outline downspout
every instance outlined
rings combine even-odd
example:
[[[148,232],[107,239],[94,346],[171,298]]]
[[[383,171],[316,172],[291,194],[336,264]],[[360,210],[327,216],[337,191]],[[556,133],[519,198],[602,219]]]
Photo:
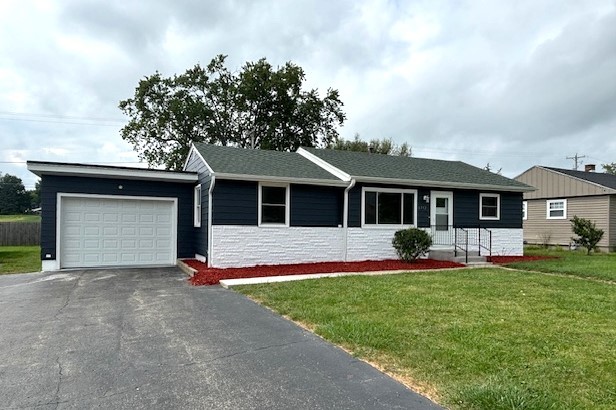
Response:
[[[208,231],[207,233],[208,237],[207,264],[208,267],[212,267],[212,255],[213,249],[212,240],[213,236],[212,229],[212,218],[213,220],[212,210],[213,206],[212,201],[212,195],[215,184],[215,176],[212,172],[211,176],[210,185],[208,192],[208,216],[207,227]]]
[[[349,185],[345,189],[344,194],[343,207],[343,232],[344,254],[344,261],[347,262],[348,254],[348,207],[349,201],[348,199],[349,191],[355,186],[356,180],[352,178]]]

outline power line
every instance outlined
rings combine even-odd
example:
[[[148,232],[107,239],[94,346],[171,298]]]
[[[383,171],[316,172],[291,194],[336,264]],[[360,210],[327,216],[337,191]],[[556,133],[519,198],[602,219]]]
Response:
[[[85,120],[92,121],[111,121],[122,122],[123,119],[118,118],[83,116],[72,116],[56,114],[46,114],[30,113],[18,112],[4,111],[0,111],[0,115],[20,116],[33,117],[49,118],[62,119]]]

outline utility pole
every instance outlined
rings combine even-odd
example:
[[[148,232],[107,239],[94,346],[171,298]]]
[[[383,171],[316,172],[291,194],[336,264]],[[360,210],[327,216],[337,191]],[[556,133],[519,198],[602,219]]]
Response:
[[[573,169],[576,170],[578,170],[578,163],[582,163],[579,160],[586,157],[585,155],[581,155],[581,156],[576,153],[574,156],[570,157],[566,157],[566,159],[569,159],[574,160],[574,164],[575,164]]]

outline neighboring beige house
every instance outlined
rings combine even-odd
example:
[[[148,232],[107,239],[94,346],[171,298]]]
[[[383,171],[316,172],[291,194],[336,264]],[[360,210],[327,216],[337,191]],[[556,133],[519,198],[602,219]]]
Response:
[[[614,251],[616,247],[616,175],[594,172],[594,165],[586,165],[585,171],[581,171],[540,166],[534,166],[514,179],[518,181],[536,187],[535,191],[523,193],[523,235],[525,243],[534,244],[569,245],[572,241],[571,220],[575,215],[594,221],[599,229],[603,229],[604,235],[598,246],[604,251]]]

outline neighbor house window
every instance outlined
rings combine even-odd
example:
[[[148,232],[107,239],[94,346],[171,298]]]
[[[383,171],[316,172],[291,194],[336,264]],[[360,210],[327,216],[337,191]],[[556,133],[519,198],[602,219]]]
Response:
[[[288,226],[289,212],[289,186],[280,186],[260,185],[259,192],[259,225],[283,225]]]
[[[490,194],[484,193],[480,195],[480,220],[500,220],[500,194]]]
[[[566,199],[558,199],[556,200],[547,200],[546,205],[547,215],[547,219],[566,219],[567,209],[567,204]]]
[[[202,216],[201,207],[201,185],[197,185],[194,189],[194,227],[200,227],[201,225],[201,214]]]
[[[363,225],[415,225],[416,203],[416,190],[387,189],[384,188],[380,189],[364,189],[363,194]]]
[[[522,216],[523,220],[527,220],[527,211],[528,213],[527,201],[523,201],[522,204]]]

